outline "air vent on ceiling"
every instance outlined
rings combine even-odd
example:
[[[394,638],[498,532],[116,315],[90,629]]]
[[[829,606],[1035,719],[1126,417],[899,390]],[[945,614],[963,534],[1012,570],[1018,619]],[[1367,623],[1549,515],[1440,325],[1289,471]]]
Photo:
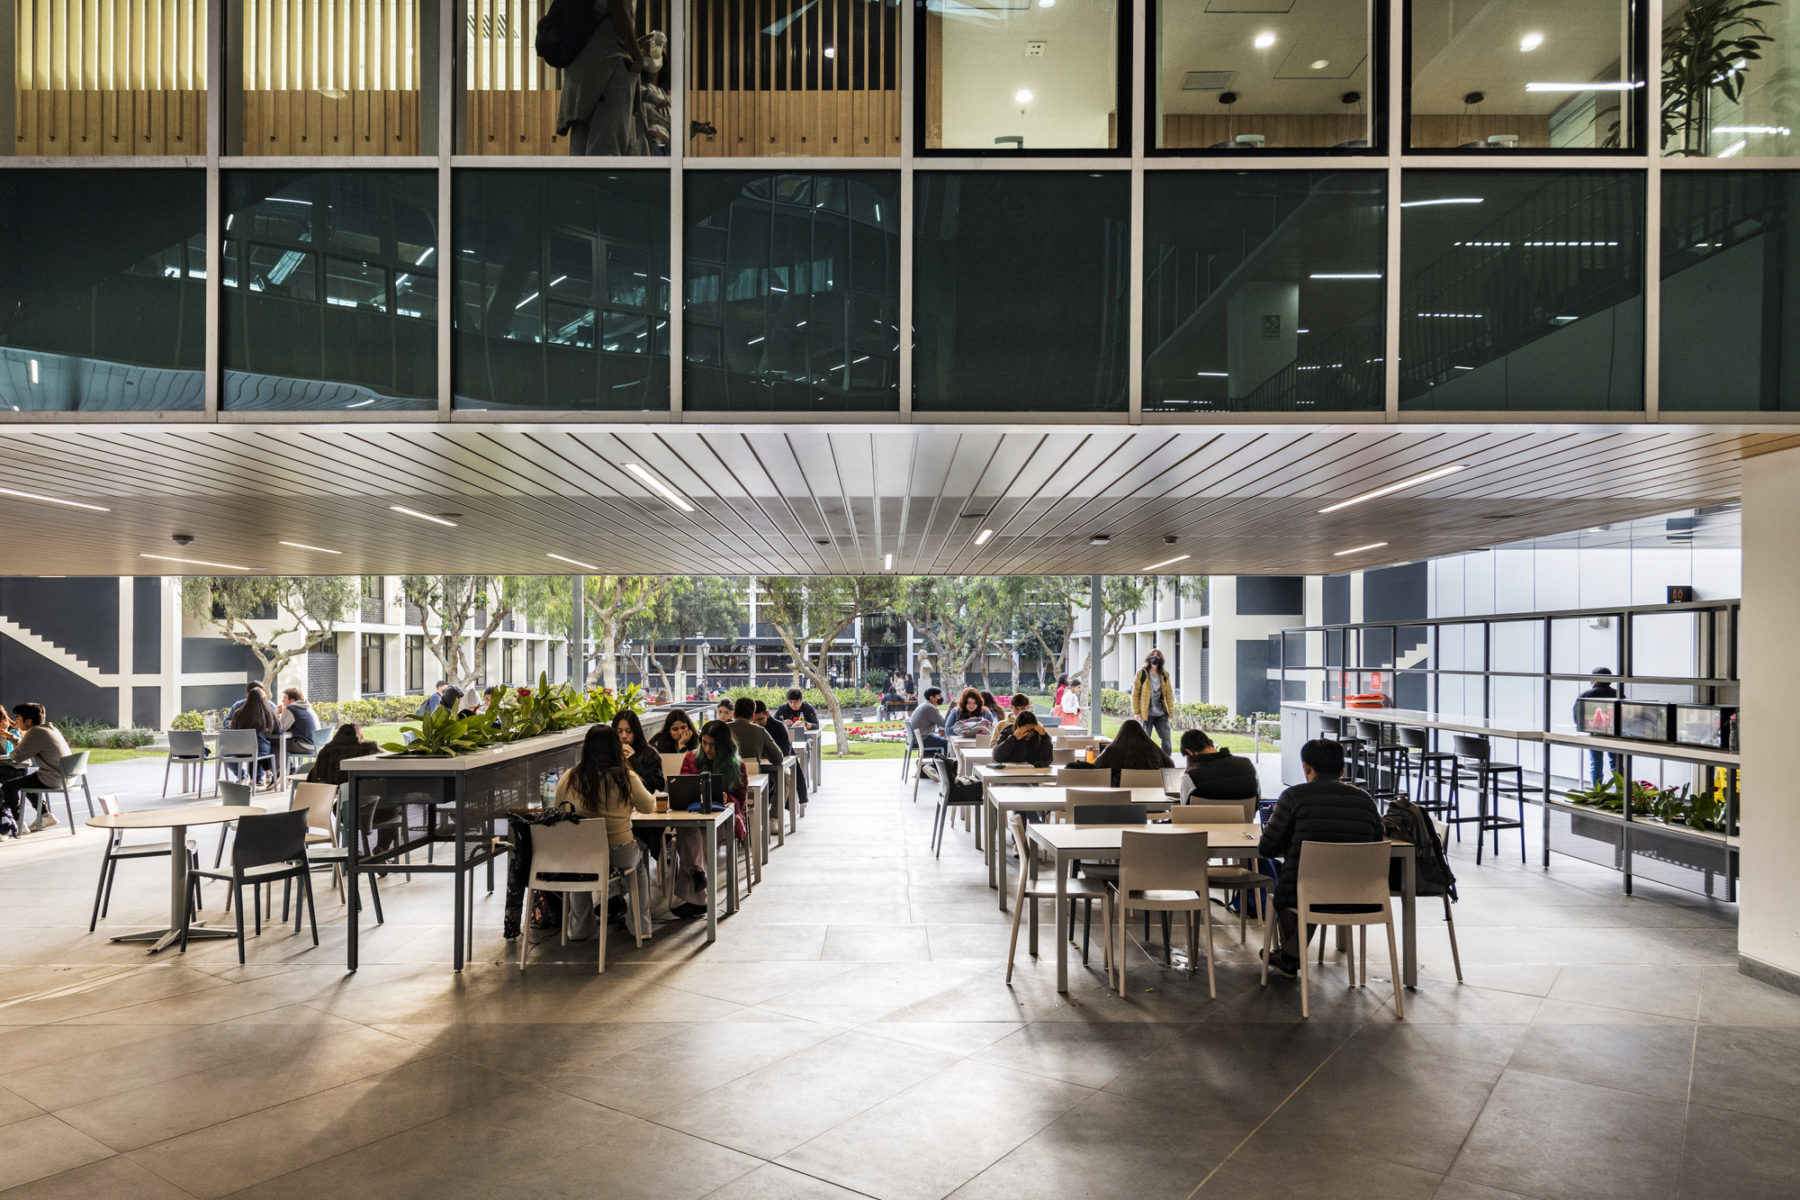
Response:
[[[1231,87],[1235,80],[1237,72],[1228,70],[1214,70],[1210,71],[1188,71],[1184,75],[1181,87],[1183,91],[1221,91]]]

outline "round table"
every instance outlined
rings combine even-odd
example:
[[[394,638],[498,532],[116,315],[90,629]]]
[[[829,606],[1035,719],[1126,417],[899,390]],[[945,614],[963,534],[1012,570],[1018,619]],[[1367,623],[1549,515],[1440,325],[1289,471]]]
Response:
[[[88,826],[111,831],[123,830],[168,829],[170,833],[171,884],[169,924],[168,928],[115,936],[111,940],[115,942],[151,942],[149,953],[156,953],[180,939],[187,916],[189,869],[186,841],[188,827],[229,823],[241,817],[265,815],[266,809],[252,806],[194,805],[161,808],[101,815],[87,819]],[[188,925],[187,937],[191,940],[236,938],[236,929],[217,929],[201,925]]]

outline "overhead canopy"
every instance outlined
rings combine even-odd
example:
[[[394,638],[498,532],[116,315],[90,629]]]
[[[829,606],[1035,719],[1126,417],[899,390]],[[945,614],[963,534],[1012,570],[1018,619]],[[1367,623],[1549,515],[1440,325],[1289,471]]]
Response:
[[[107,513],[5,497],[13,519],[0,571],[15,575],[206,574],[215,562],[285,574],[566,573],[582,569],[552,554],[620,574],[837,574],[892,570],[909,574],[1131,574],[1185,554],[1166,573],[1326,573],[1453,552],[1734,499],[1743,457],[1800,443],[1800,435],[1724,427],[1566,426],[1223,426],[1219,427],[668,425],[414,423],[337,425],[42,425],[14,428],[0,443],[0,487],[105,506]],[[1453,474],[1329,514],[1319,508],[1428,472],[1461,465]],[[694,508],[687,513],[626,468],[635,463]],[[392,504],[455,521],[454,529],[391,510]],[[1387,545],[1346,557],[1336,552],[1379,542]],[[193,565],[143,557],[146,553],[193,559]]]

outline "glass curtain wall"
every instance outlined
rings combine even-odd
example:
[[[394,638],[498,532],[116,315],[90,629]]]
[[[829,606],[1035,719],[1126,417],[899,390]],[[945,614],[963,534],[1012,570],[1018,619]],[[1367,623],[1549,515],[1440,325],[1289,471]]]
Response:
[[[1800,9],[1788,0],[1764,4],[1735,0],[1722,3],[1664,0],[1662,7],[1662,109],[1659,140],[1665,155],[1708,157],[1792,157],[1800,153],[1794,130],[1800,127],[1800,95],[1794,91],[1800,68]]]

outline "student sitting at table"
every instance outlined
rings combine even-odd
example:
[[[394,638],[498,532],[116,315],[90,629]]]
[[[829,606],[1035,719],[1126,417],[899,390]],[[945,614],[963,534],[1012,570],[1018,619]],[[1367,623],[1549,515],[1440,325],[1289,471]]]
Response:
[[[315,753],[319,722],[299,687],[289,687],[282,692],[282,702],[277,711],[277,717],[280,728],[290,734],[288,753],[298,755],[310,755]]]
[[[971,737],[989,734],[995,726],[995,720],[984,706],[981,691],[972,687],[965,687],[959,698],[957,705],[946,726],[946,732],[949,737]]]
[[[660,754],[685,754],[699,747],[699,735],[687,713],[677,708],[666,715],[662,730],[650,740],[650,745]]]
[[[11,754],[16,747],[21,736],[21,730],[13,721],[4,706],[0,706],[0,756]]]
[[[1092,763],[1077,762],[1069,765],[1074,768],[1101,769],[1108,771],[1111,786],[1118,786],[1120,770],[1145,770],[1167,768],[1174,765],[1172,761],[1150,737],[1140,722],[1129,718],[1124,720],[1110,745],[1100,752]]]
[[[1003,719],[997,726],[995,732],[995,743],[1015,722],[1019,714],[1031,709],[1031,699],[1023,693],[1017,693],[1011,697],[1008,711]]]
[[[339,725],[331,738],[318,750],[318,754],[306,776],[306,782],[323,783],[339,786],[349,781],[349,775],[342,770],[341,764],[347,760],[381,753],[379,745],[363,738],[359,726],[349,721]]]
[[[997,726],[1004,718],[1001,704],[995,695],[988,691],[980,691],[980,695],[983,706]]]
[[[626,764],[652,793],[664,789],[664,773],[660,753],[651,746],[644,733],[639,715],[635,711],[627,710],[615,717],[614,726],[622,745]]]
[[[804,692],[796,687],[788,690],[786,702],[777,713],[778,718],[789,727],[791,733],[801,735],[819,727],[819,719],[816,711],[812,705],[804,699]]]
[[[1020,712],[1012,724],[996,738],[992,751],[992,762],[996,764],[1028,764],[1040,768],[1049,768],[1053,759],[1053,748],[1051,740],[1032,712],[1025,710]]]
[[[744,817],[748,796],[747,776],[729,727],[723,721],[712,721],[701,728],[699,749],[686,754],[680,774],[685,775],[711,774],[717,778],[719,794],[735,809],[734,832],[739,841],[748,837]],[[683,828],[675,838],[678,862],[664,865],[672,871],[673,889],[679,902],[672,911],[678,918],[705,915],[707,872],[714,864],[706,862],[705,841],[700,829]]]
[[[721,697],[717,702],[715,719],[729,725],[735,718],[735,703],[730,697]]]
[[[64,785],[60,762],[72,752],[63,734],[49,721],[44,706],[37,703],[22,703],[11,710],[20,734],[17,742],[0,769],[0,831],[17,839],[23,828],[23,791],[27,788],[57,789]],[[28,829],[35,832],[56,824],[48,796],[41,798],[37,817]]]
[[[752,721],[761,727],[776,745],[783,759],[795,754],[790,731],[783,721],[774,719],[765,701],[755,700]],[[808,774],[804,769],[794,773],[797,781],[797,799],[799,804],[804,805],[808,802]]]
[[[1274,971],[1292,977],[1299,968],[1298,954],[1304,953],[1313,929],[1300,936],[1296,909],[1300,851],[1303,842],[1365,843],[1384,840],[1385,832],[1379,811],[1368,793],[1341,780],[1344,764],[1343,746],[1338,742],[1316,739],[1304,743],[1300,753],[1306,782],[1283,791],[1270,815],[1258,847],[1259,857],[1283,859],[1273,900],[1277,921],[1277,940],[1268,964]]]
[[[1217,746],[1204,731],[1193,729],[1182,733],[1179,747],[1186,760],[1186,770],[1181,778],[1180,803],[1188,804],[1191,798],[1200,801],[1233,801],[1255,799],[1260,797],[1260,783],[1254,763],[1249,759],[1235,756],[1227,749]]]
[[[257,757],[252,774],[257,785],[267,783],[273,774],[272,740],[277,731],[277,719],[275,710],[261,684],[251,684],[244,700],[237,705],[228,722],[228,728],[235,730],[253,730],[257,736]]]
[[[632,877],[639,927],[631,932],[640,937],[650,934],[648,870],[633,831],[632,812],[654,812],[655,800],[640,778],[627,766],[619,732],[613,726],[593,725],[587,732],[579,762],[559,779],[555,798],[559,805],[566,802],[578,812],[604,818],[612,868],[622,870],[638,868]],[[568,893],[571,936],[584,941],[598,933],[593,892]]]

